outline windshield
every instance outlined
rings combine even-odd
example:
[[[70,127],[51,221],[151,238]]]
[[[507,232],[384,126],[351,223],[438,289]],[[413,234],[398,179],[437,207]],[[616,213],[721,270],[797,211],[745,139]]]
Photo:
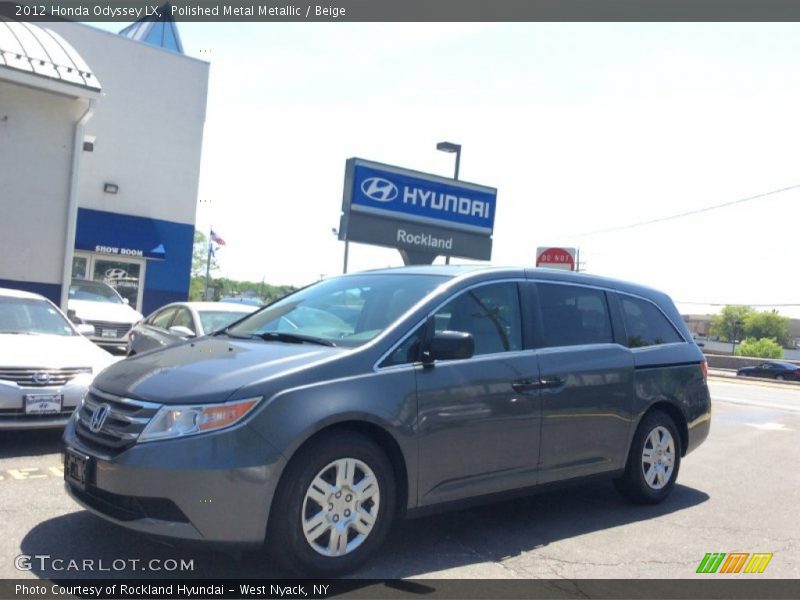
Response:
[[[70,285],[69,294],[69,299],[122,304],[123,300],[111,287],[101,283],[88,281],[74,282]]]
[[[0,297],[0,334],[46,334],[67,336],[76,335],[74,330],[60,312],[47,301],[27,298]]]
[[[198,312],[199,318],[204,332],[209,333],[217,331],[226,327],[232,323],[242,318],[249,313],[238,311],[222,311],[218,310],[212,311],[204,310]]]
[[[437,275],[366,274],[362,275],[332,278],[318,283],[297,292],[275,303],[227,330],[230,335],[243,337],[262,336],[268,339],[279,339],[269,333],[282,333],[323,340],[339,346],[354,347],[365,343],[379,334],[411,307],[445,281],[448,277]]]

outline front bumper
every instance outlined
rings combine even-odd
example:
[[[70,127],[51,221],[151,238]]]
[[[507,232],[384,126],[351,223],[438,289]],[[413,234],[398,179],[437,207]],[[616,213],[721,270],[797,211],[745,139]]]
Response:
[[[12,382],[0,381],[0,430],[10,430],[56,428],[63,427],[83,397],[92,379],[91,373],[80,376],[61,386],[21,386]],[[62,408],[60,412],[49,414],[29,415],[25,413],[25,395],[63,395]]]
[[[104,455],[89,447],[76,435],[74,421],[70,421],[65,430],[64,438],[67,448],[90,458],[91,464],[85,490],[67,480],[66,488],[72,498],[96,515],[127,528],[159,537],[190,541],[199,541],[244,548],[260,546],[264,540],[269,510],[278,481],[286,460],[249,426],[240,426],[214,433],[172,440],[136,444],[116,455]]]

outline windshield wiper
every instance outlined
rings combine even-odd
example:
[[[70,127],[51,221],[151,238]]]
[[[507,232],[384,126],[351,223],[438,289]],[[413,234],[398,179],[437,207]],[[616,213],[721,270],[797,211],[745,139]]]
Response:
[[[325,339],[299,334],[279,332],[265,332],[258,334],[254,334],[254,336],[266,341],[277,341],[291,343],[311,343],[331,347],[335,347],[335,343]]]

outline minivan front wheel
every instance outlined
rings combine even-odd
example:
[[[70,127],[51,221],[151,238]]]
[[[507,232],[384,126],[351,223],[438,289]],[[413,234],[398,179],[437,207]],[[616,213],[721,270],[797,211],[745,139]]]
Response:
[[[681,454],[680,440],[674,420],[667,413],[655,411],[645,416],[637,429],[630,449],[625,472],[622,477],[615,481],[617,489],[627,498],[637,503],[658,503],[667,497],[675,483],[679,470]]]
[[[395,487],[391,464],[381,449],[371,440],[357,433],[341,431],[322,437],[302,448],[290,463],[283,477],[272,507],[266,542],[273,556],[290,569],[305,575],[336,576],[357,568],[381,545],[388,531],[395,508]]]

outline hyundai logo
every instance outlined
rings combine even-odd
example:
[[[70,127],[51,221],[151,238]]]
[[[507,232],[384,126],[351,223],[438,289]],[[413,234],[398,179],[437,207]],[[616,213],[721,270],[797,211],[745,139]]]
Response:
[[[362,192],[370,199],[377,202],[389,202],[395,199],[399,193],[397,186],[388,180],[378,177],[369,177],[364,180],[361,185]]]
[[[51,373],[44,371],[41,371],[33,373],[32,378],[34,383],[41,385],[46,385],[50,383],[51,379]]]
[[[90,421],[89,428],[92,432],[96,433],[101,430],[111,410],[109,405],[104,403],[97,407],[92,416]]]

